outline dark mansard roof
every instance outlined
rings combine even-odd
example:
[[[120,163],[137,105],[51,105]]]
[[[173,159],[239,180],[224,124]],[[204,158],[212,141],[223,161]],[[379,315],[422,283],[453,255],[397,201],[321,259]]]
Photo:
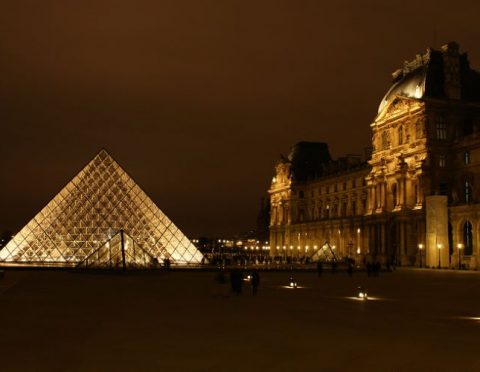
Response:
[[[310,181],[331,175],[367,166],[366,162],[362,160],[360,155],[348,155],[335,160],[331,158],[327,143],[319,142],[299,142],[293,146],[287,160],[291,163],[291,170],[293,179],[298,182]]]
[[[460,85],[460,99],[467,101],[471,101],[476,102],[480,101],[480,74],[476,71],[471,69],[469,63],[467,53],[459,54],[458,52],[459,46],[454,41],[442,47],[442,50],[428,49],[426,54],[422,55],[417,55],[415,60],[409,62],[405,62],[403,68],[398,70],[393,73],[393,84],[383,98],[379,106],[378,112],[380,112],[398,95],[406,97],[420,99],[426,97],[430,98],[447,99],[445,84],[445,61],[444,56],[447,54],[456,56],[459,61]]]

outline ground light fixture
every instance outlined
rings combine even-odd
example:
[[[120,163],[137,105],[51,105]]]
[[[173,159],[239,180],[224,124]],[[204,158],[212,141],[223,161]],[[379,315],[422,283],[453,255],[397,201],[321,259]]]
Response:
[[[291,288],[297,288],[297,283],[293,276],[290,276],[289,281],[289,285],[287,285]]]
[[[358,286],[357,291],[357,298],[364,300],[366,300],[368,299],[368,295],[366,289],[360,286]]]

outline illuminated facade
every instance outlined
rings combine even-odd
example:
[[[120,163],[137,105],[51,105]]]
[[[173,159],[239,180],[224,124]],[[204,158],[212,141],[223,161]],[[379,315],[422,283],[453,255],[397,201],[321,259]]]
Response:
[[[270,232],[271,254],[275,256],[310,256],[326,242],[330,243],[339,257],[349,256],[358,260],[377,260],[405,265],[480,268],[479,252],[480,246],[480,186],[480,161],[480,74],[470,68],[466,54],[460,53],[457,43],[449,43],[438,50],[428,49],[424,55],[419,55],[393,74],[393,84],[381,102],[372,127],[372,153],[367,162],[356,161],[352,157],[332,161],[325,144],[301,143],[294,147],[292,153],[278,163],[269,193],[271,197],[271,217]]]
[[[152,267],[168,258],[173,265],[199,264],[202,260],[203,256],[189,240],[140,188],[133,180],[105,150],[102,150],[0,251],[0,263],[33,265],[34,266],[77,266],[101,268]]]

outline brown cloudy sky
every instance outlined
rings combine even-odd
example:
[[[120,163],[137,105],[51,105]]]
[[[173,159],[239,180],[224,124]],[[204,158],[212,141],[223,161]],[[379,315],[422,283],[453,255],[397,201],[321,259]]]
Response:
[[[480,68],[480,4],[476,1],[428,1],[406,2],[372,1],[210,1],[112,0],[78,1],[64,0],[24,1],[5,1],[0,7],[0,123],[1,129],[0,230],[21,228],[101,147],[106,147],[167,214],[189,235],[237,233],[254,225],[260,197],[266,192],[277,157],[298,140],[327,141],[334,156],[362,151],[369,142],[369,127],[382,96],[389,87],[391,72],[429,46],[439,47],[445,41],[456,40],[469,55],[473,67]]]

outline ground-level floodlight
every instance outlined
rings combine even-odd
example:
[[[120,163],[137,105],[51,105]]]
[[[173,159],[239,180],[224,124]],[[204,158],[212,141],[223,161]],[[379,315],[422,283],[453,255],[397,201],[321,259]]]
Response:
[[[360,285],[357,289],[357,298],[364,300],[366,300],[368,299],[368,295],[366,289],[362,288]]]
[[[292,288],[297,288],[297,283],[292,275],[291,277],[290,275],[289,282],[289,287]]]

